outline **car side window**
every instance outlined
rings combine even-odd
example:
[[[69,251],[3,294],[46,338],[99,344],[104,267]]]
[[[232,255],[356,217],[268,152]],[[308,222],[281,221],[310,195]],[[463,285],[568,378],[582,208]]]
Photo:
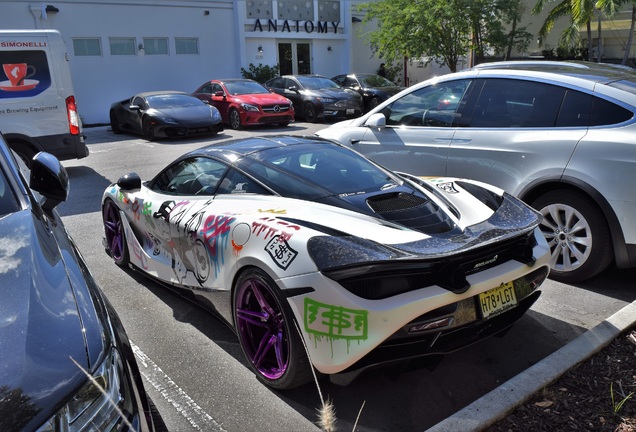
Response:
[[[386,124],[390,126],[422,126],[451,127],[458,119],[458,108],[470,84],[470,80],[459,80],[449,82],[439,83],[416,90],[404,96],[385,108],[382,112],[387,119]]]
[[[132,105],[138,106],[141,109],[145,109],[145,103],[143,99],[139,97],[135,97],[132,102]]]
[[[609,125],[621,123],[630,119],[634,116],[633,112],[609,101],[597,97],[593,97],[589,125],[592,126],[596,126]]]
[[[500,128],[523,127],[554,127],[556,123],[558,114],[566,92],[565,88],[553,85],[525,80],[507,79],[487,79],[475,107],[470,125],[472,127]]]
[[[224,92],[224,91],[221,85],[217,83],[213,83],[211,89],[210,93],[215,94],[220,91],[220,92]]]
[[[269,191],[253,179],[250,178],[233,168],[231,168],[223,179],[217,192],[219,194],[238,194],[245,193],[270,195]]]
[[[289,89],[293,86],[298,87],[298,86],[293,80],[286,78],[285,77],[283,86],[285,89]]]
[[[212,89],[212,87],[210,83],[206,83],[200,90],[199,93],[209,94],[212,93],[211,87]]]
[[[214,194],[227,168],[225,164],[212,159],[201,157],[196,157],[180,161],[172,165],[163,171],[150,185],[150,189],[157,192],[179,195],[210,195]]]
[[[332,80],[338,84],[344,87],[345,77],[344,75],[341,75],[334,77]]]

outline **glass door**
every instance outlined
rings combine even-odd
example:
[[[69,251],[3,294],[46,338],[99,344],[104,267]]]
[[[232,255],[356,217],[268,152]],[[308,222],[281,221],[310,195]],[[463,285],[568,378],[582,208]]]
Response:
[[[311,74],[311,52],[309,43],[299,42],[282,42],[278,44],[278,60],[280,67],[280,75],[297,74]]]

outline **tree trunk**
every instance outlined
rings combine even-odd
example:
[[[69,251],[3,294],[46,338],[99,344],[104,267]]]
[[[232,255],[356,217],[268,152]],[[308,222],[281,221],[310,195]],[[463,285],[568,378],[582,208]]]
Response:
[[[636,4],[633,3],[630,29],[622,61],[622,65],[627,65],[627,60],[631,51],[631,47],[636,23]]]
[[[597,63],[601,63],[601,60],[603,56],[602,34],[601,29],[601,14],[599,11],[598,18],[597,33],[598,33],[597,54]]]
[[[592,61],[593,59],[593,43],[592,36],[591,21],[588,20],[586,24],[586,28],[588,41],[588,61]]]
[[[515,17],[512,22],[512,28],[510,34],[509,39],[505,60],[509,60],[510,59],[513,46],[514,42],[514,38],[516,33],[516,29],[517,21],[516,17]]]

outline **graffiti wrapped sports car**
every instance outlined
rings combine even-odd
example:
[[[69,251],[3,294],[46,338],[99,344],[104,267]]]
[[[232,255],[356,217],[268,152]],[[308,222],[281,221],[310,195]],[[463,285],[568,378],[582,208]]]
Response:
[[[506,329],[521,317],[540,295],[538,288],[549,273],[549,248],[538,227],[540,215],[524,203],[498,189],[475,181],[445,178],[427,179],[387,171],[352,150],[320,138],[277,136],[227,141],[198,149],[177,159],[150,181],[142,182],[138,175],[129,173],[107,188],[102,199],[106,249],[118,265],[129,265],[176,289],[191,293],[232,325],[253,371],[262,382],[277,389],[290,388],[310,380],[312,366],[323,374],[354,374],[381,363],[452,351]]]

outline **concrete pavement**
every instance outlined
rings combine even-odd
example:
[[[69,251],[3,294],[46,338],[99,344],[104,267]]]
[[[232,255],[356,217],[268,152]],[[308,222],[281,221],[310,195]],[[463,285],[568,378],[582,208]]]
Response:
[[[427,432],[456,432],[481,431],[492,425],[529,399],[534,394],[557,379],[571,368],[587,359],[601,350],[612,342],[621,332],[636,324],[636,300],[560,349],[518,375],[509,380],[471,404],[427,430]]]

